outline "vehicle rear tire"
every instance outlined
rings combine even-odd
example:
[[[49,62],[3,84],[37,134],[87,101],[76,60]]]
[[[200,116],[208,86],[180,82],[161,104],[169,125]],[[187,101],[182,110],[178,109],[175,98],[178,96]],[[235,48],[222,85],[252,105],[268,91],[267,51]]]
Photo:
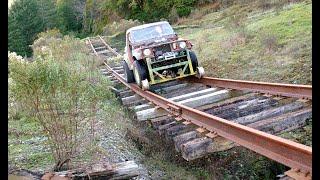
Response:
[[[131,83],[135,81],[134,78],[133,71],[129,69],[128,64],[127,65],[126,61],[123,60],[122,63],[122,65],[124,69],[124,77],[127,83]]]
[[[135,60],[133,64],[133,70],[134,78],[138,86],[142,87],[142,81],[146,79],[147,79],[147,71],[146,67],[143,63],[143,61],[141,61]]]
[[[199,65],[198,64],[197,56],[196,55],[193,51],[189,51],[190,58],[192,62],[193,70],[196,71],[196,69]]]

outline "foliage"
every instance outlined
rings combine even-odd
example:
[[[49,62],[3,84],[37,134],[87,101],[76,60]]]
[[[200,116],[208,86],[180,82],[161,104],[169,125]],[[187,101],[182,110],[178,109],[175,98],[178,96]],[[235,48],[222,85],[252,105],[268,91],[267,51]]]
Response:
[[[139,21],[135,20],[128,20],[122,19],[118,22],[114,22],[103,28],[103,34],[106,35],[113,35],[117,33],[125,33],[127,29],[142,24]]]
[[[60,30],[65,33],[70,31],[73,32],[80,32],[82,29],[82,19],[83,17],[82,12],[84,7],[84,1],[80,0],[81,1],[73,0],[59,0],[61,1],[57,1],[57,9],[59,28]],[[81,10],[77,10],[78,7]]]
[[[57,32],[49,32],[48,34],[42,33],[33,46],[35,53],[35,61],[28,63],[17,59],[9,57],[9,63],[10,77],[12,81],[9,88],[15,102],[21,103],[24,108],[23,110],[38,123],[39,123],[45,135],[47,136],[49,145],[56,163],[56,170],[59,170],[64,164],[69,162],[74,158],[81,153],[81,147],[86,143],[92,142],[87,137],[93,138],[94,134],[93,126],[98,106],[103,101],[112,97],[111,92],[104,89],[109,84],[100,74],[96,69],[96,65],[93,58],[89,58],[84,54],[87,52],[78,53],[78,50],[86,47],[76,39],[66,36],[59,39],[54,38]],[[68,52],[69,56],[63,56]]]
[[[32,43],[37,33],[41,32],[43,28],[43,24],[40,18],[39,11],[36,0],[18,0],[14,2],[9,10],[8,21],[8,47],[9,51],[15,52],[20,55],[25,56],[30,56],[32,53],[32,49],[28,46],[32,44]]]
[[[36,38],[37,34],[43,31],[55,28],[59,28],[62,33],[65,34],[72,33],[78,36],[83,36],[82,31],[83,12],[85,0],[61,0],[57,1],[51,0],[16,0],[9,9],[8,20],[8,47],[9,51],[14,52],[20,55],[28,57],[32,55],[32,50],[30,46]]]
[[[107,25],[108,26],[114,22],[119,20],[123,18],[129,20],[131,19],[140,21],[141,22],[151,22],[158,21],[162,19],[169,19],[172,23],[176,21],[178,17],[183,17],[188,16],[195,7],[199,4],[213,3],[212,1],[180,0],[119,0],[87,0],[86,6],[86,10],[84,24],[85,30],[96,33],[101,32],[103,27]]]
[[[38,13],[40,17],[42,23],[44,27],[43,26],[43,30],[46,30],[54,28],[58,26],[58,19],[57,10],[55,6],[55,2],[50,0],[37,0]]]

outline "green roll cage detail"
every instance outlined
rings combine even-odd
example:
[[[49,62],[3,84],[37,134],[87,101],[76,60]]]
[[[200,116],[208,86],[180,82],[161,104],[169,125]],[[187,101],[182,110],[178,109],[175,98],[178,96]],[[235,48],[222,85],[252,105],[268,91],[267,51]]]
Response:
[[[192,66],[192,62],[190,57],[189,50],[187,49],[184,50],[187,52],[186,55],[181,55],[176,57],[176,58],[187,57],[187,61],[179,62],[174,64],[158,67],[153,69],[151,65],[154,63],[151,60],[151,58],[146,58],[147,65],[150,79],[150,85],[151,85],[168,81],[172,80],[186,77],[191,75],[195,75],[196,74]],[[161,75],[158,71],[167,69],[175,67],[179,67],[179,66],[183,67],[183,69],[180,73],[179,76],[173,77],[165,77]],[[186,71],[189,66],[189,74],[185,74],[185,70]],[[158,77],[161,79],[156,79],[154,78]]]

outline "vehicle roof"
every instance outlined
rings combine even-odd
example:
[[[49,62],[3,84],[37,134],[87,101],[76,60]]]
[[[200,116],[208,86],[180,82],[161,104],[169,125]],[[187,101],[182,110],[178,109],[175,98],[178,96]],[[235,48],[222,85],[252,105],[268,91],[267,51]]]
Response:
[[[130,28],[126,31],[126,35],[127,34],[132,31],[135,30],[146,28],[151,26],[158,25],[166,23],[170,24],[166,21],[162,21],[158,22],[145,24],[138,26],[137,26]]]

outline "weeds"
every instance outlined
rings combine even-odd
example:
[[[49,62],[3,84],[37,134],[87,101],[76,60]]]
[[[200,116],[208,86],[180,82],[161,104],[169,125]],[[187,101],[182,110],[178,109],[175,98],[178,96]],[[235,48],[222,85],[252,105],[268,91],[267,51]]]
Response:
[[[56,164],[54,170],[61,170],[65,164],[69,164],[72,159],[80,154],[83,149],[80,147],[88,144],[94,138],[96,117],[96,113],[100,102],[112,98],[111,92],[104,90],[108,83],[96,69],[96,63],[89,56],[79,50],[86,48],[72,37],[55,37],[56,32],[52,32],[40,34],[39,38],[33,45],[35,58],[34,62],[27,63],[16,58],[9,57],[9,66],[10,72],[9,76],[12,81],[9,86],[9,90],[15,103],[20,103],[23,107],[23,112],[26,112],[28,117],[33,117],[34,121],[37,122],[48,139],[47,143],[51,151]]]
[[[270,54],[276,51],[278,47],[278,40],[276,36],[271,34],[266,34],[268,35],[263,35],[260,41],[261,41],[261,45],[265,48],[266,52],[266,53]]]

